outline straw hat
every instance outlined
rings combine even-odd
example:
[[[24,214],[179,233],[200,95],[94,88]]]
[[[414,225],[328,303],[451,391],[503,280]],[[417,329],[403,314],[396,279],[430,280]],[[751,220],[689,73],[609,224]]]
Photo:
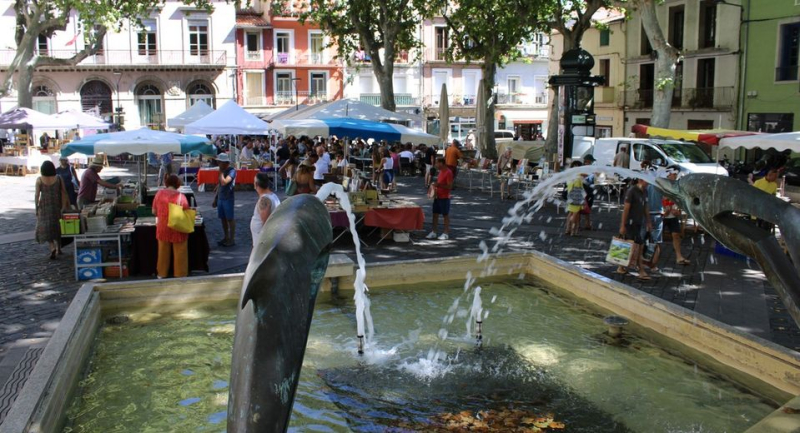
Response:
[[[103,167],[104,165],[104,157],[102,154],[99,154],[95,155],[91,163],[89,164],[92,166],[96,166]]]

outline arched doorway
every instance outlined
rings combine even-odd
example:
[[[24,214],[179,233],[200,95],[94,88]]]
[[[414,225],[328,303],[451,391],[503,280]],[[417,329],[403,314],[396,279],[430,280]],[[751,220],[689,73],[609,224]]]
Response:
[[[97,80],[93,80],[86,83],[82,86],[80,91],[82,111],[87,112],[92,111],[97,115],[105,118],[111,116],[113,112],[112,91],[110,87],[104,82]]]
[[[33,87],[32,92],[32,108],[46,114],[53,114],[57,113],[57,107],[55,94],[48,86],[41,84]]]
[[[189,107],[193,106],[196,102],[201,100],[211,107],[215,108],[215,97],[212,85],[199,81],[193,83],[188,86],[187,91],[188,105]]]
[[[164,130],[163,102],[163,92],[156,86],[150,83],[143,83],[138,86],[135,91],[140,118],[140,125],[153,129]]]

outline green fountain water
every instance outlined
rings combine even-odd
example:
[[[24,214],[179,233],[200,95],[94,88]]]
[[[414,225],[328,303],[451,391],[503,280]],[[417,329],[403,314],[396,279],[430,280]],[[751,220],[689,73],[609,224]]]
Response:
[[[483,284],[483,309],[490,314],[483,326],[484,347],[476,350],[473,337],[465,335],[464,322],[469,314],[467,305],[458,308],[445,342],[438,345],[444,362],[431,362],[437,354],[428,352],[440,338],[441,315],[464,288],[460,284],[390,289],[373,292],[373,314],[382,317],[373,350],[362,357],[356,357],[355,310],[350,293],[333,302],[325,293],[317,303],[292,420],[293,431],[382,431],[424,427],[436,414],[469,411],[516,409],[542,414],[551,413],[572,432],[741,432],[775,409],[775,405],[637,337],[628,335],[623,346],[608,345],[601,334],[606,330],[601,316],[541,289],[520,282]],[[120,325],[106,324],[99,332],[88,372],[68,412],[67,432],[224,432],[234,317],[234,303],[167,312],[131,313],[131,321]]]

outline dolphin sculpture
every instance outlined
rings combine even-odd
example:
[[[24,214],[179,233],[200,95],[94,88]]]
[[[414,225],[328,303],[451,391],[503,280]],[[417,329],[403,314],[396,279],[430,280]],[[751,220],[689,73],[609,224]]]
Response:
[[[289,425],[295,393],[299,379],[316,297],[328,264],[329,250],[332,240],[332,230],[328,213],[322,202],[312,195],[299,195],[285,200],[268,219],[252,252],[244,278],[236,322],[227,417],[227,432],[232,433],[257,432],[284,432]]]
[[[737,179],[711,174],[694,173],[686,175],[675,181],[662,178],[656,179],[656,186],[667,196],[671,198],[701,226],[718,241],[733,250],[753,258],[758,262],[770,282],[774,286],[794,320],[800,325],[800,220],[800,210],[785,202]],[[757,226],[751,218],[734,215],[745,214],[767,221],[778,226],[789,253],[790,259],[770,232]]]

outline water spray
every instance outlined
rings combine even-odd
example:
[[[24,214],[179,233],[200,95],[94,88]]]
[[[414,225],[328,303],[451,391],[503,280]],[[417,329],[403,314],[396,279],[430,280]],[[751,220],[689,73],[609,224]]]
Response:
[[[478,319],[477,321],[476,319],[476,345],[481,347],[482,343],[482,320]]]

